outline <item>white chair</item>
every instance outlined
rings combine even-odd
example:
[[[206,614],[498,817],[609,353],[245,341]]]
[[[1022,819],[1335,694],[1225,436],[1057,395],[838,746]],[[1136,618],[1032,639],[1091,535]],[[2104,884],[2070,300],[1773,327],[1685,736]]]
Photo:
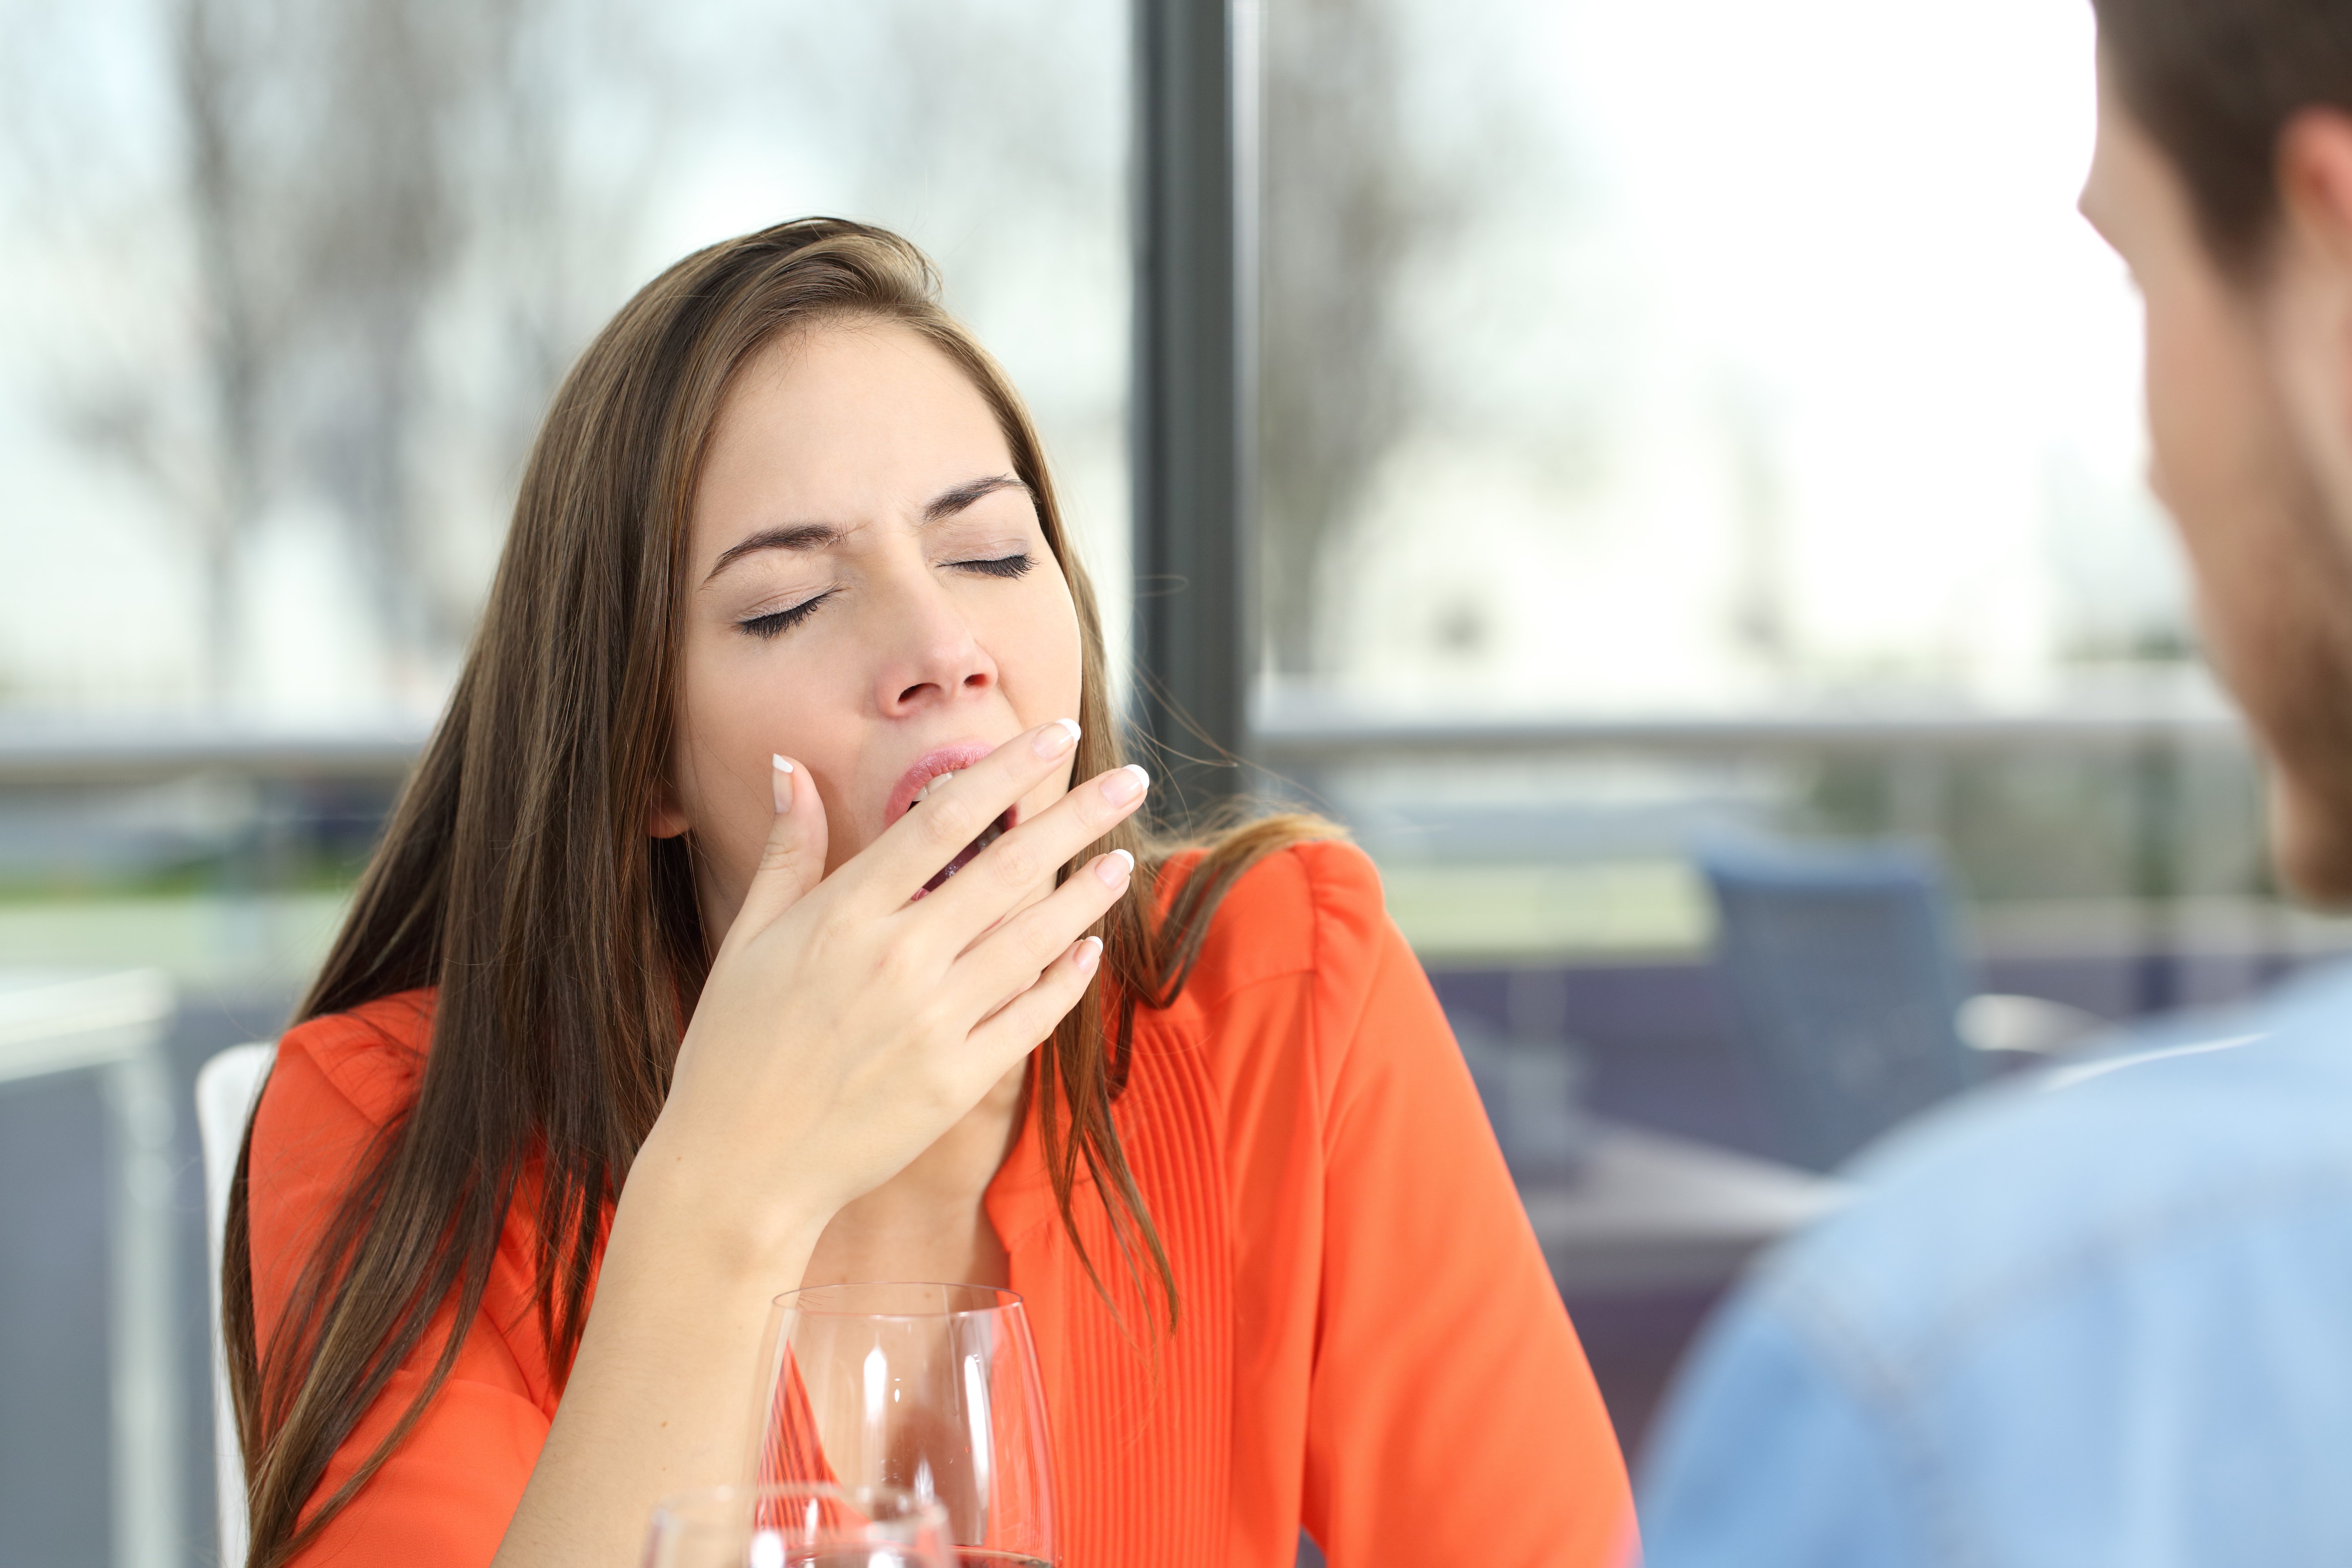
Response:
[[[273,1044],[247,1044],[224,1050],[206,1062],[196,1079],[195,1099],[204,1168],[213,1342],[212,1350],[220,1560],[225,1568],[237,1568],[246,1562],[249,1531],[244,1469],[227,1375],[221,1313],[221,1287],[226,1216],[231,1185],[247,1124],[275,1056]]]

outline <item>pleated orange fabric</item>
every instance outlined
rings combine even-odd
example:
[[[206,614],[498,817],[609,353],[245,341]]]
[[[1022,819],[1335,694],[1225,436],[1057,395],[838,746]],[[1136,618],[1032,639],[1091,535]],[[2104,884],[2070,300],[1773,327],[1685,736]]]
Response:
[[[1173,1008],[1139,1015],[1131,1074],[1114,1112],[1139,1185],[1172,1260],[1182,1308],[1174,1333],[1162,1327],[1156,1297],[1122,1272],[1103,1205],[1082,1191],[1078,1224],[1103,1285],[1090,1279],[1058,1215],[1030,1123],[985,1197],[1035,1331],[1055,1436],[1063,1568],[1289,1568],[1303,1524],[1338,1568],[1464,1562],[1499,1565],[1612,1564],[1631,1540],[1631,1493],[1605,1411],[1426,978],[1384,912],[1371,864],[1344,844],[1287,849],[1251,870],[1223,902],[1190,984]],[[488,1564],[520,1498],[560,1396],[530,1305],[530,1222],[519,1204],[455,1376],[413,1436],[301,1560],[344,1568]],[[430,995],[419,992],[309,1023],[288,1034],[257,1116],[250,1183],[257,1318],[266,1343],[327,1211],[369,1144],[412,1103],[430,1029]],[[360,1426],[323,1484],[330,1489],[363,1458],[415,1390],[413,1368]]]

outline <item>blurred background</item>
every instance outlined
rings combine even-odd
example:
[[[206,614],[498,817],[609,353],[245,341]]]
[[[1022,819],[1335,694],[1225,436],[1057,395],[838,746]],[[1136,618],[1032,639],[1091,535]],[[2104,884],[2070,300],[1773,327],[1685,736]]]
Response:
[[[1916,8],[1835,0],[1628,6],[1594,0],[1269,0],[1230,7],[1237,313],[1244,556],[1224,584],[1139,574],[1154,481],[1136,462],[1139,259],[1156,242],[1138,183],[1180,133],[1147,103],[1165,2],[646,0],[0,0],[0,1564],[212,1563],[214,1446],[193,1075],[221,1047],[274,1036],[305,982],[465,647],[535,423],[572,356],[637,285],[690,248],[789,216],[834,212],[900,229],[940,262],[951,304],[1003,360],[1036,411],[1114,639],[1172,594],[1234,607],[1244,717],[1216,736],[1251,762],[1250,790],[1330,812],[1364,843],[1496,1104],[1497,1123],[1629,1445],[1694,1325],[1749,1249],[1837,1199],[1841,1153],[1903,1111],[2107,1022],[2221,1003],[2352,942],[2352,929],[2284,905],[2263,867],[2259,772],[2198,657],[2180,568],[2142,478],[2137,304],[2123,269],[2073,210],[2094,127],[2089,9],[2051,0]],[[1803,952],[1787,900],[1862,875],[1879,912]],[[1742,982],[1745,952],[1824,973],[1801,1005]],[[1742,903],[1724,856],[1769,858],[1784,903]],[[1843,1031],[1863,1043],[1827,1069],[1786,1043]],[[1844,1093],[1843,1132],[1804,1123]]]

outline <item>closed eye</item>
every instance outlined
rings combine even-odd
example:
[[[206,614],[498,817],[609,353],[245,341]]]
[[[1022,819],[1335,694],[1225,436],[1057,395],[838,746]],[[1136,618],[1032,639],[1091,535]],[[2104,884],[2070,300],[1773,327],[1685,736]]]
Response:
[[[796,626],[814,613],[819,606],[833,596],[835,590],[828,590],[797,605],[781,610],[746,618],[737,623],[740,630],[761,639],[772,639]]]
[[[1034,558],[1027,552],[1019,552],[1006,556],[948,563],[951,567],[991,576],[1008,579],[1017,578],[1026,574],[1035,564]]]

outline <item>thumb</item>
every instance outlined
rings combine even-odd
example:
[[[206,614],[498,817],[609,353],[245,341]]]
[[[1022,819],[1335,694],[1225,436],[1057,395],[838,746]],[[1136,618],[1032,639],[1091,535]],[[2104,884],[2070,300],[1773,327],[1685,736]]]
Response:
[[[736,921],[736,928],[748,932],[764,928],[814,889],[824,877],[828,842],[827,824],[818,792],[805,768],[779,753],[771,759],[775,813],[770,833]]]

